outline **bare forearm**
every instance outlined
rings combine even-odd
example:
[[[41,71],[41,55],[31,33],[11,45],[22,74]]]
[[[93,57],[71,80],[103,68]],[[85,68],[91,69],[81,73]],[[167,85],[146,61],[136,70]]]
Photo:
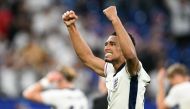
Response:
[[[101,59],[94,56],[91,50],[87,44],[84,40],[80,35],[78,30],[77,29],[75,24],[77,19],[78,19],[78,17],[75,13],[75,12],[71,10],[72,11],[66,11],[68,12],[64,13],[62,17],[64,22],[68,29],[70,36],[71,41],[76,53],[80,59],[85,65],[93,70],[98,74],[101,76],[105,76],[104,73],[104,68],[105,62]]]
[[[122,24],[119,18],[117,16],[113,21],[112,19],[112,24],[114,28],[114,30],[115,30],[118,37],[119,42],[121,47],[121,49],[125,58],[127,59],[131,59],[136,58],[136,53],[135,48],[130,37],[125,29]]]
[[[76,53],[83,62],[87,61],[87,57],[89,56],[93,56],[93,54],[91,50],[87,44],[84,40],[80,35],[77,29],[75,24],[74,24],[70,26],[69,25],[68,29],[70,36],[71,41]]]
[[[35,84],[29,87],[23,92],[23,96],[27,99],[39,102],[43,102],[42,101],[40,94],[43,89],[42,85],[39,83],[35,83]]]
[[[158,91],[157,96],[157,105],[158,109],[165,109],[164,106],[165,92],[163,83],[159,83]]]

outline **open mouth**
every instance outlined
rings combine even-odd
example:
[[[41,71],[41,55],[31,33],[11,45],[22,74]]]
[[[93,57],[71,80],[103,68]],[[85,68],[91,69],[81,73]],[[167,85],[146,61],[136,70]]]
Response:
[[[113,54],[109,52],[110,53],[106,53],[105,56],[106,57],[114,55]]]
[[[111,62],[112,58],[112,56],[113,54],[109,52],[105,54],[105,61],[107,62]]]

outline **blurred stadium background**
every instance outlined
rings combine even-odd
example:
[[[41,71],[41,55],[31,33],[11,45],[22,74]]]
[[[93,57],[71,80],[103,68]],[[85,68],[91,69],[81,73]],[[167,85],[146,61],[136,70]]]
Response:
[[[49,71],[58,65],[61,64],[72,66],[78,71],[79,76],[76,81],[76,86],[84,91],[88,97],[91,106],[93,105],[91,101],[101,93],[98,90],[98,77],[90,70],[83,66],[76,56],[70,43],[67,31],[62,21],[61,16],[66,10],[74,10],[79,16],[78,24],[79,30],[84,38],[87,40],[95,55],[103,58],[103,52],[104,42],[108,35],[113,32],[113,28],[101,11],[110,4],[105,0],[0,0],[0,109],[49,109],[49,106],[46,106],[23,99],[21,95],[22,91],[29,85],[37,81]],[[176,62],[182,63],[186,65],[190,68],[190,18],[190,0],[117,0],[118,15],[120,16],[127,29],[135,38],[137,45],[136,47],[138,55],[144,66],[150,75],[152,80],[145,97],[145,109],[156,109],[155,100],[156,90],[157,92],[156,74],[158,69],[163,66],[167,67],[169,65]]]

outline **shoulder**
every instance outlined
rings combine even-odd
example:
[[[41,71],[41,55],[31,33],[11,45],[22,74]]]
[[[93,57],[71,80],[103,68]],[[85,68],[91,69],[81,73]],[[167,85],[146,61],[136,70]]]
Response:
[[[145,77],[150,79],[149,75],[148,74],[145,70],[141,62],[139,60],[139,70],[137,72],[138,76]],[[127,63],[126,62],[125,69],[129,74],[128,67]]]
[[[62,93],[62,90],[58,89],[47,89],[49,90],[45,90],[43,93],[55,94],[59,94]]]
[[[86,99],[87,98],[84,92],[79,89],[65,89],[69,92],[65,95],[74,96],[72,97],[82,98],[80,99],[85,98]]]
[[[44,97],[58,97],[63,96],[68,94],[68,92],[64,89],[50,89],[45,91],[44,91],[40,94]]]
[[[61,98],[65,98],[61,96],[63,96],[62,90],[56,89],[48,89],[50,90],[43,91],[41,94],[42,99],[43,103],[48,104],[56,104],[54,103],[58,101],[56,100],[60,100]]]
[[[190,92],[190,82],[185,82],[174,86],[170,89],[170,93],[177,93],[181,92],[182,93],[187,91],[188,89]]]
[[[106,62],[104,66],[104,74],[107,76],[111,74],[114,74],[115,70],[112,64],[107,62]]]
[[[150,77],[143,67],[142,63],[139,61],[139,64],[140,68],[137,74],[138,74],[139,78],[144,81],[144,82],[148,84],[148,82],[149,84],[151,80]]]
[[[85,96],[84,92],[79,89],[77,89],[76,88],[75,93],[82,96]]]

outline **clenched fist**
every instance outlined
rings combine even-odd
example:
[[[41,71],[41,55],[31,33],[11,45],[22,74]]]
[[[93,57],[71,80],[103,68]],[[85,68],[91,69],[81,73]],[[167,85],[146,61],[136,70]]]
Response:
[[[75,13],[75,12],[71,10],[72,11],[69,11],[65,12],[62,16],[62,18],[66,26],[68,26],[68,27],[75,23],[78,18],[78,17]]]
[[[109,20],[112,21],[118,17],[117,14],[116,6],[110,6],[102,11],[104,12],[104,13]]]

